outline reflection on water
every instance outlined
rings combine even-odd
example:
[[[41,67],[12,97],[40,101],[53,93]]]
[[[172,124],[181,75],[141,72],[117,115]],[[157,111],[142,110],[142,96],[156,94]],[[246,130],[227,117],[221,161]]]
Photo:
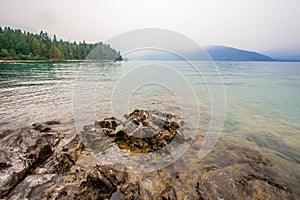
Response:
[[[296,181],[300,178],[299,168],[300,162],[300,73],[300,63],[270,62],[217,62],[216,64],[223,78],[227,96],[227,113],[223,134],[229,137],[240,138],[241,142],[246,140],[254,143],[280,166],[286,170],[287,176],[292,173]],[[96,118],[109,117],[113,114],[111,110],[112,104],[111,97],[114,86],[114,82],[118,80],[122,71],[137,62],[130,61],[122,63],[101,62],[97,63],[34,63],[0,64],[0,130],[9,129],[31,124],[37,121],[43,121],[51,119],[60,119],[66,121],[72,121],[72,98],[76,77],[80,66],[87,65],[89,70],[97,72],[97,87],[95,92],[96,110]],[[219,84],[213,81],[215,75],[209,68],[205,68],[205,63],[200,63],[202,78],[183,62],[168,61],[164,63],[189,77],[190,84],[197,89],[196,93],[199,100],[200,114],[200,134],[205,135],[210,115],[211,101],[206,84],[213,86]],[[131,111],[136,107],[167,109],[166,111],[176,112],[180,106],[176,97],[169,93],[167,88],[146,85],[136,89],[128,100]],[[78,109],[83,113],[87,110],[83,107]],[[140,60],[138,64],[147,64]],[[172,78],[165,74],[165,78]],[[188,106],[190,102],[183,102]],[[80,78],[85,79],[84,75]]]

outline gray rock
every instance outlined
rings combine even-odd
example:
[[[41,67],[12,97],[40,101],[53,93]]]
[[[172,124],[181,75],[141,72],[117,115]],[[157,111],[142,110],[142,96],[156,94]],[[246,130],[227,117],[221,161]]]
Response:
[[[165,168],[145,173],[130,173],[124,172],[126,168],[120,161],[118,169],[124,169],[122,172],[99,163],[90,153],[86,151],[81,139],[76,133],[75,129],[64,128],[64,124],[53,121],[48,123],[41,123],[15,130],[10,130],[0,134],[0,198],[9,199],[108,199],[112,198],[127,199],[299,199],[290,189],[288,185],[283,184],[284,180],[272,166],[271,161],[265,157],[258,151],[243,144],[239,145],[234,142],[220,141],[212,152],[201,161],[194,157],[198,151],[192,152],[199,147],[200,141],[192,143],[188,153]],[[182,131],[183,123],[173,115],[154,111],[135,110],[133,113],[129,114],[123,123],[115,118],[108,118],[94,124],[84,127],[82,132],[96,147],[100,143],[99,139],[107,145],[115,143],[113,151],[122,148],[138,152],[150,152],[164,147],[178,138],[186,140]],[[124,131],[127,124],[137,124],[136,128],[130,134]],[[112,134],[103,130],[110,129]],[[138,165],[143,168],[143,161]],[[143,159],[148,160],[146,154]],[[106,137],[105,141],[102,137]]]
[[[57,132],[52,132],[42,133],[33,129],[29,128],[22,128],[18,129],[4,138],[0,140],[0,161],[1,165],[0,178],[0,198],[6,195],[18,184],[29,174],[31,174],[36,168],[42,164],[53,154],[55,146],[55,141],[58,137]]]
[[[135,109],[131,114],[125,116],[126,120],[122,124],[122,128],[117,128],[121,123],[115,118],[107,118],[99,122],[105,134],[109,137],[113,137],[116,144],[122,149],[130,150],[132,152],[143,153],[148,152],[152,152],[162,148],[168,145],[173,139],[176,135],[184,141],[185,139],[183,134],[176,134],[181,132],[181,122],[174,115],[167,113],[161,113],[157,111],[139,110]]]
[[[53,155],[47,160],[45,162],[41,167],[36,168],[35,173],[52,174],[56,174],[65,173],[69,172],[71,168],[75,163],[80,155],[80,154],[83,149],[83,145],[78,135],[75,135],[69,140],[67,144],[60,146],[56,148]]]
[[[121,173],[115,170],[108,168],[104,166],[96,166],[88,170],[81,172],[77,174],[68,174],[64,175],[60,174],[45,174],[31,175],[26,177],[24,181],[15,188],[8,197],[8,199],[105,199],[109,198],[112,194],[117,189],[117,185],[123,183],[126,177],[126,173]]]

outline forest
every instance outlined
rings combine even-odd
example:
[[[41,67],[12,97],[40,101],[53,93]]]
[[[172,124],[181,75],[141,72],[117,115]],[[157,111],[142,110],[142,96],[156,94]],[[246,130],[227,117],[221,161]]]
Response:
[[[54,61],[71,60],[83,60],[87,58],[91,60],[122,60],[122,57],[119,52],[112,48],[109,44],[105,44],[101,42],[90,44],[84,41],[80,42],[76,42],[64,41],[61,39],[58,40],[56,35],[51,36],[46,32],[42,31],[41,30],[39,34],[22,31],[19,29],[15,29],[8,27],[0,28],[0,60],[50,60]]]

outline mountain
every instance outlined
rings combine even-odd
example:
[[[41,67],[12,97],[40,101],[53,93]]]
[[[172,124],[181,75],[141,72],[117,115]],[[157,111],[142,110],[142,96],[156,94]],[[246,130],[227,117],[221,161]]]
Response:
[[[210,59],[217,61],[275,61],[274,59],[268,56],[255,52],[243,50],[225,46],[207,46],[203,48],[207,53],[206,55],[202,49],[191,50],[185,51],[178,53],[188,60],[206,60]],[[144,50],[139,52],[135,52],[127,56],[131,60],[184,60],[179,56],[162,51],[148,50]]]
[[[279,61],[300,61],[300,49],[299,47],[297,48],[285,48],[275,49],[264,52],[264,54],[269,56]]]
[[[270,57],[256,52],[243,50],[225,46],[208,46],[204,48],[211,57],[213,60],[218,61],[274,61],[274,59]]]

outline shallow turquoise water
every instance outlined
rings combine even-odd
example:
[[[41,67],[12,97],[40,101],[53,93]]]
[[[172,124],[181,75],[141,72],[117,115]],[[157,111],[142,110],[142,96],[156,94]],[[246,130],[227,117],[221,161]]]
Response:
[[[96,105],[85,104],[76,108],[76,112],[85,115],[90,115],[89,107],[93,106],[94,115],[98,118],[108,117],[122,109],[126,103],[128,111],[138,108],[147,108],[162,109],[172,112],[183,112],[182,106],[187,106],[183,114],[192,118],[196,118],[194,111],[195,106],[190,96],[189,89],[185,86],[186,80],[195,91],[195,95],[200,105],[201,121],[202,125],[209,122],[212,106],[212,102],[210,90],[216,89],[216,93],[221,95],[217,102],[219,106],[226,101],[226,117],[222,134],[229,137],[240,138],[256,145],[276,161],[281,162],[283,167],[299,167],[300,159],[300,62],[215,62],[217,68],[213,68],[210,64],[203,62],[194,63],[199,66],[200,74],[196,72],[189,64],[181,61],[150,62],[146,61],[131,61],[119,63],[102,62],[94,63],[34,63],[0,64],[0,130],[10,129],[50,119],[60,119],[72,122],[74,110],[73,103],[74,93],[79,85],[75,82],[78,71],[84,67],[87,73],[78,75],[81,80],[87,80],[92,87],[96,86],[93,97]],[[136,71],[123,80],[145,80],[150,77],[156,81],[169,81],[171,87],[176,87],[178,92],[184,97],[181,103],[170,87],[159,84],[151,83],[134,88],[129,97],[126,92],[126,88],[130,88],[129,81],[117,82],[136,67],[145,65],[149,68],[145,71]],[[164,70],[151,70],[151,66],[166,66],[172,71]],[[216,112],[219,112],[222,120],[223,107],[215,106]],[[116,90],[116,83],[122,86],[118,93],[111,99]],[[89,96],[83,94],[80,99],[88,101]],[[225,88],[225,100],[222,96],[221,88]],[[93,80],[88,79],[90,74],[95,75]],[[112,107],[118,108],[112,113]],[[177,78],[172,72],[179,74]],[[298,179],[300,171],[296,171]],[[206,128],[201,129],[204,133]],[[216,72],[220,73],[220,77]]]
[[[265,150],[269,150],[282,158],[298,164],[300,163],[300,102],[300,63],[270,62],[235,62],[227,63],[221,62],[217,64],[222,72],[227,94],[227,113],[224,131],[225,134],[235,137],[242,137],[253,142]]]

